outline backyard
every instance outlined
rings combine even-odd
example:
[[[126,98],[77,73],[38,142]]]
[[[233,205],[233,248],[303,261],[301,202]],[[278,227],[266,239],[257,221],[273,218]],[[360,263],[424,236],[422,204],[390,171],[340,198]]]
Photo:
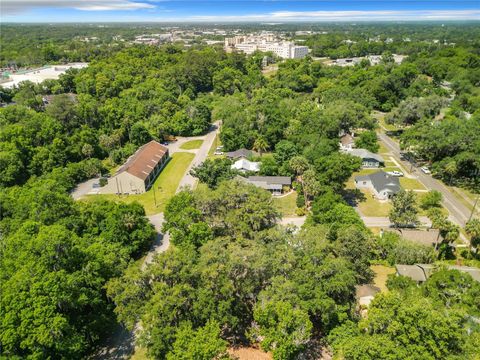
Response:
[[[374,274],[374,279],[373,281],[375,285],[376,286],[381,289],[382,292],[388,291],[387,287],[386,286],[386,282],[388,278],[388,275],[396,273],[395,272],[395,268],[387,266],[381,265],[373,265],[369,268],[371,268],[375,275]]]
[[[108,194],[88,195],[81,200],[86,201],[92,201],[96,199],[104,199],[121,202],[130,203],[137,201],[144,206],[147,215],[163,212],[166,204],[171,197],[175,194],[179,183],[189,166],[195,155],[190,153],[178,152],[173,154],[169,162],[160,174],[151,188],[146,193],[135,195],[124,195]]]
[[[292,192],[284,196],[280,197],[275,197],[273,198],[273,202],[276,208],[281,214],[283,217],[296,215],[295,210],[296,212],[297,205],[296,207],[297,193],[293,191]]]

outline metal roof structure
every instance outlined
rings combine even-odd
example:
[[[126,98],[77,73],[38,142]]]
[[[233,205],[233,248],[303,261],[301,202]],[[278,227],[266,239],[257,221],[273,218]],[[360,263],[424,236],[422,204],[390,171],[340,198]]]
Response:
[[[253,162],[243,158],[241,158],[231,165],[231,168],[234,169],[248,171],[258,172],[260,169],[260,163],[258,162]]]

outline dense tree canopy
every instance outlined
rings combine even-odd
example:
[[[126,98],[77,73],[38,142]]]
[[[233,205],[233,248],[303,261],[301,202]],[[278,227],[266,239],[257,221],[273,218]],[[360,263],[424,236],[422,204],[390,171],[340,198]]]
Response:
[[[0,274],[1,298],[0,346],[5,357],[84,359],[118,322],[138,331],[139,344],[155,359],[225,359],[230,344],[256,343],[279,359],[292,359],[317,351],[319,342],[327,341],[337,355],[349,359],[474,359],[480,345],[478,286],[467,273],[439,270],[421,287],[402,277],[388,279],[389,292],[376,296],[366,318],[360,320],[355,309],[355,285],[372,283],[372,261],[388,265],[426,263],[453,255],[449,244],[458,238],[461,230],[440,211],[438,193],[425,193],[420,204],[444,239],[437,249],[406,241],[394,232],[373,235],[349,202],[345,184],[361,165],[361,159],[339,152],[338,136],[355,132],[356,146],[378,151],[377,126],[399,126],[400,144],[447,183],[479,190],[480,156],[480,64],[478,27],[467,24],[311,25],[312,35],[294,35],[298,25],[255,25],[254,29],[283,30],[286,37],[305,40],[315,56],[346,57],[372,54],[383,55],[378,66],[366,60],[352,67],[331,66],[310,56],[297,60],[281,61],[270,54],[269,61],[277,61],[278,70],[262,71],[263,54],[227,54],[218,46],[205,46],[196,37],[188,48],[179,43],[156,46],[132,45],[133,37],[146,32],[145,26],[2,26],[2,64],[13,67],[89,60],[89,66],[37,84],[26,82],[11,90],[0,89]],[[110,172],[147,141],[204,134],[214,121],[221,121],[220,140],[226,152],[245,147],[256,151],[261,175],[290,176],[298,196],[296,203],[307,216],[306,224],[300,231],[277,226],[280,215],[269,192],[235,179],[230,160],[215,157],[190,170],[206,186],[176,194],[166,206],[164,231],[169,233],[172,245],[142,272],[138,261],[152,243],[154,232],[141,205],[98,201],[74,202],[68,193],[78,182]],[[392,221],[397,226],[415,224],[418,212],[414,193],[402,192],[393,200]],[[464,231],[474,247],[480,246],[479,221],[473,217]],[[408,55],[401,64],[394,63],[393,53]],[[385,113],[386,124],[377,122]],[[160,28],[152,24],[148,31]]]

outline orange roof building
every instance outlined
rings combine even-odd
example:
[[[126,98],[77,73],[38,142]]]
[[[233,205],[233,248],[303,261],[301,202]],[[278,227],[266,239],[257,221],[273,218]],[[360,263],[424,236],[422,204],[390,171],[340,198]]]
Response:
[[[108,180],[108,184],[101,188],[100,193],[131,194],[137,194],[146,192],[153,184],[155,180],[169,159],[169,152],[167,147],[153,140],[142,146],[119,168],[114,176]]]

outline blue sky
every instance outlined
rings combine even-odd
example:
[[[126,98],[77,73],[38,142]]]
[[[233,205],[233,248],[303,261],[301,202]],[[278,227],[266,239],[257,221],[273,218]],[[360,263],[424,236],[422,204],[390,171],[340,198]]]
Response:
[[[227,0],[194,1],[190,0],[25,0],[1,0],[1,20],[5,22],[137,22],[145,21],[156,22],[195,22],[238,22],[245,21],[282,23],[296,21],[318,22],[323,21],[371,21],[394,20],[480,20],[480,0],[460,1],[417,1],[413,0],[393,1],[370,0],[364,1],[347,1],[343,0],[329,1],[316,0],[304,1],[266,0],[249,1]]]

